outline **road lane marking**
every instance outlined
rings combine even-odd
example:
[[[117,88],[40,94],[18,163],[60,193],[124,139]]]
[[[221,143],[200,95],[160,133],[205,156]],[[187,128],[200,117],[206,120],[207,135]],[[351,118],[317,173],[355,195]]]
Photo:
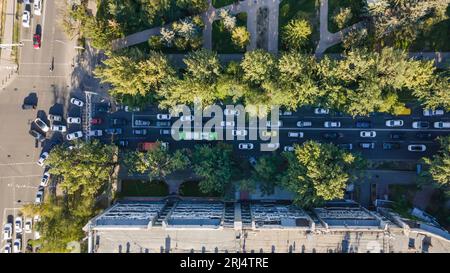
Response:
[[[22,165],[29,165],[36,164],[36,162],[18,162],[14,163],[0,163],[0,166],[7,166]]]
[[[0,177],[0,179],[8,179],[23,178],[41,177],[43,175],[25,175],[21,176],[6,176]],[[8,185],[9,187],[9,184]]]

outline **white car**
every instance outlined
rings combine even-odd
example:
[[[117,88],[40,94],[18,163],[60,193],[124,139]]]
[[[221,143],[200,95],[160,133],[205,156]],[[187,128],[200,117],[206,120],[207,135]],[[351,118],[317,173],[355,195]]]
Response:
[[[82,137],[83,135],[82,131],[78,131],[70,134],[67,134],[66,139],[69,140],[74,140]]]
[[[450,128],[450,121],[446,122],[441,121],[437,122],[434,122],[434,128],[442,129],[443,128]]]
[[[42,0],[34,0],[33,6],[33,10],[35,15],[40,16],[42,12]]]
[[[40,215],[34,215],[33,220],[35,223],[42,221],[41,220],[41,219]]]
[[[412,145],[408,145],[408,151],[417,152],[422,152],[426,151],[426,146],[422,144],[410,144]]]
[[[403,120],[387,120],[385,123],[386,126],[389,127],[400,127],[404,125],[404,124]]]
[[[157,114],[157,119],[160,120],[169,120],[171,119],[171,115],[169,114]]]
[[[281,127],[282,125],[282,121],[277,121],[277,122],[272,124],[272,123],[271,121],[267,121],[266,124],[267,127]]]
[[[38,190],[36,194],[35,201],[36,204],[41,204],[43,200],[43,194],[44,194],[43,190]]]
[[[308,121],[298,121],[297,123],[297,127],[310,127],[312,126],[312,122]]]
[[[24,28],[28,28],[30,27],[30,23],[31,15],[29,11],[25,10],[23,13],[22,18],[22,25]]]
[[[98,137],[102,136],[103,132],[102,130],[93,130],[89,131],[88,135],[92,137]]]
[[[20,253],[21,251],[21,240],[19,239],[15,239],[13,245],[13,252],[16,253]]]
[[[70,101],[70,103],[79,107],[82,107],[84,104],[84,102],[76,98],[71,98]]]
[[[139,107],[123,106],[123,110],[126,112],[139,112],[141,109]]]
[[[49,120],[53,122],[57,121],[58,122],[62,121],[62,116],[58,115],[55,115],[49,114],[48,119],[49,117]]]
[[[14,229],[16,234],[21,234],[23,230],[23,221],[22,217],[19,216],[15,218],[14,225]]]
[[[41,179],[40,186],[45,187],[47,186],[50,178],[50,176],[49,172],[44,172],[42,177]]]
[[[336,128],[341,127],[341,123],[338,121],[328,121],[324,122],[324,127],[329,128]]]
[[[45,153],[42,153],[38,161],[37,162],[38,165],[42,167],[44,166],[44,163],[45,161],[49,156],[48,152],[43,152]]]
[[[34,121],[35,124],[44,132],[48,132],[50,128],[48,126],[42,119],[38,118],[37,117]]]
[[[194,121],[194,116],[192,115],[184,115],[180,117],[180,121],[185,122],[190,121]]]
[[[34,234],[34,239],[37,240],[41,238],[39,237],[41,237],[39,232],[37,231],[35,231]]]
[[[12,252],[11,245],[10,243],[7,243],[4,248],[3,254],[4,253],[11,253]]]
[[[429,122],[427,121],[415,121],[412,123],[412,127],[416,129],[425,129],[429,128]]]
[[[251,143],[240,143],[238,146],[240,150],[250,150],[254,148],[254,145]]]
[[[290,111],[283,111],[285,112],[281,111],[280,112],[279,114],[282,116],[291,116],[294,114]]]
[[[3,240],[10,240],[12,238],[13,228],[11,223],[6,223],[3,228]]]
[[[285,152],[293,152],[295,150],[293,146],[285,146],[284,149]]]
[[[57,132],[65,132],[67,131],[67,127],[63,125],[52,125],[51,128],[52,131]]]
[[[424,109],[423,111],[423,115],[426,116],[439,116],[444,115],[444,110],[440,109],[434,109],[436,110],[428,109]]]
[[[376,137],[376,132],[374,131],[361,131],[360,133],[360,137],[366,138],[370,138],[368,137],[372,138]]]
[[[238,116],[240,115],[240,111],[236,109],[230,109],[226,108],[228,109],[224,109],[224,115],[227,116],[233,115]]]
[[[233,121],[221,121],[220,125],[223,127],[233,127],[235,126],[235,122]]]
[[[67,122],[69,124],[80,124],[81,122],[81,118],[79,117],[68,117]]]
[[[232,130],[232,135],[235,136],[246,136],[247,134],[247,130],[243,129],[239,130]]]
[[[25,224],[24,229],[25,233],[31,233],[32,231],[32,219],[30,218],[26,218],[25,220]]]
[[[315,108],[314,111],[315,114],[322,115],[329,114],[329,109],[321,108]]]
[[[278,149],[280,145],[279,143],[262,143],[261,145],[261,149],[265,147],[267,149]]]
[[[288,132],[288,137],[298,138],[302,138],[304,137],[304,133],[302,132]]]

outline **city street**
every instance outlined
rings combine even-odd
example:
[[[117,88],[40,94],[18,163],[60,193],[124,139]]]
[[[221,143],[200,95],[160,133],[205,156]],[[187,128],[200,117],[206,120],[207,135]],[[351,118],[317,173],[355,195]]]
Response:
[[[34,128],[33,121],[37,116],[44,118],[49,114],[49,110],[57,109],[64,110],[70,90],[67,86],[72,64],[72,57],[75,53],[73,41],[68,41],[59,25],[60,20],[57,16],[59,4],[52,1],[43,1],[42,16],[37,16],[32,13],[30,28],[21,28],[20,37],[24,45],[20,50],[19,65],[19,72],[16,78],[5,88],[0,91],[0,195],[0,217],[2,224],[16,216],[19,208],[23,205],[34,201],[43,170],[36,162],[43,149],[47,149],[54,144],[47,140],[41,146],[29,133],[30,128]],[[41,49],[33,49],[33,37],[34,33],[41,33]],[[37,104],[37,110],[22,110],[23,102],[31,100]],[[49,67],[54,56],[54,69],[51,73]],[[23,248],[27,245],[25,238],[21,241]]]

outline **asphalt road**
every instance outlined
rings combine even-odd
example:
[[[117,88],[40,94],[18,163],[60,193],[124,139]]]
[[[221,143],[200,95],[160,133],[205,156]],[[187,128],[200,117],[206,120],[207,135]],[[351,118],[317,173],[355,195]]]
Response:
[[[43,1],[44,5],[42,16],[32,15],[30,28],[21,28],[20,37],[24,44],[19,53],[19,75],[5,88],[0,91],[0,217],[2,224],[16,216],[19,208],[24,204],[34,201],[36,193],[43,171],[36,163],[43,148],[47,149],[52,145],[51,140],[46,140],[42,146],[28,133],[33,126],[32,121],[38,116],[45,118],[49,111],[64,111],[69,91],[67,84],[72,62],[72,56],[74,51],[72,42],[67,40],[65,35],[59,27],[59,19],[56,14],[60,7],[53,1]],[[33,35],[36,31],[41,33],[42,47],[34,50],[32,39]],[[26,101],[37,102],[37,110],[22,110],[21,106]],[[53,56],[55,65],[53,73],[48,70]],[[22,241],[22,245],[26,245],[29,234],[26,234]]]
[[[433,121],[450,121],[450,113],[446,113],[444,116],[424,117],[420,108],[416,108],[410,116],[400,116],[396,117],[386,114],[376,114],[369,117],[360,117],[354,118],[344,115],[315,115],[312,108],[303,108],[289,116],[279,116],[283,124],[279,129],[280,150],[287,146],[291,146],[297,143],[301,143],[307,140],[314,140],[326,142],[333,142],[338,144],[353,143],[353,151],[360,152],[363,156],[369,159],[394,160],[417,160],[423,157],[432,155],[440,148],[435,139],[436,137],[450,134],[450,129],[433,129]],[[105,121],[100,125],[93,125],[91,130],[113,128],[109,121],[113,118],[127,119],[127,126],[117,126],[123,128],[123,134],[113,136],[105,135],[101,137],[101,141],[108,142],[122,140],[128,140],[130,148],[135,148],[139,142],[160,140],[169,143],[170,149],[190,148],[199,143],[208,143],[208,141],[176,141],[169,135],[160,135],[161,127],[156,127],[158,109],[149,109],[139,112],[133,112],[117,111],[109,113],[95,112],[95,105],[93,117],[101,117]],[[266,153],[260,151],[259,145],[269,141],[255,140],[238,140],[236,138],[224,141],[232,144],[236,153],[245,156],[256,156]],[[425,152],[411,152],[406,149],[409,144],[424,144],[427,148]],[[385,121],[390,119],[400,119],[404,121],[403,127],[385,127]],[[414,121],[427,121],[431,124],[429,129],[415,129],[411,127]],[[336,140],[330,140],[323,137],[325,132],[335,132],[342,133],[343,137]],[[383,150],[383,142],[398,142],[401,148],[393,150]],[[366,129],[356,128],[355,123],[360,120],[371,121],[371,128]],[[324,128],[324,121],[341,121],[341,128]],[[133,121],[137,119],[150,120],[150,126],[142,127],[133,125]],[[376,131],[376,138],[360,138],[360,131]],[[375,148],[369,150],[358,147],[360,142],[375,142]],[[239,143],[253,143],[255,147],[251,150],[238,150]],[[133,135],[132,130],[137,128],[146,128],[148,133],[144,136]],[[421,139],[416,136],[420,132],[428,132],[432,133],[432,138],[428,140]],[[312,121],[312,127],[299,128],[295,125],[300,121]],[[296,138],[288,137],[288,132],[304,132],[304,138]],[[390,133],[402,133],[404,137],[400,140],[390,140]],[[208,118],[203,118],[203,125],[207,122]],[[196,127],[201,128],[202,124],[195,124]],[[175,122],[176,118],[172,118],[171,123]],[[245,129],[249,129],[248,125]]]

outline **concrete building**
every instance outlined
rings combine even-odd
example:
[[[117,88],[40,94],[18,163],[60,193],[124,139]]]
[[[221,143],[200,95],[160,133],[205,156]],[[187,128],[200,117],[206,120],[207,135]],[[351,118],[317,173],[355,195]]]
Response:
[[[353,201],[331,202],[322,207],[305,211],[285,201],[254,200],[245,202],[223,202],[216,200],[186,200],[168,198],[155,201],[120,201],[104,212],[91,220],[84,228],[88,235],[90,252],[201,252],[312,252],[450,252],[450,239],[437,230],[413,224],[410,220],[403,219],[388,209],[380,208],[377,212],[369,211]]]

